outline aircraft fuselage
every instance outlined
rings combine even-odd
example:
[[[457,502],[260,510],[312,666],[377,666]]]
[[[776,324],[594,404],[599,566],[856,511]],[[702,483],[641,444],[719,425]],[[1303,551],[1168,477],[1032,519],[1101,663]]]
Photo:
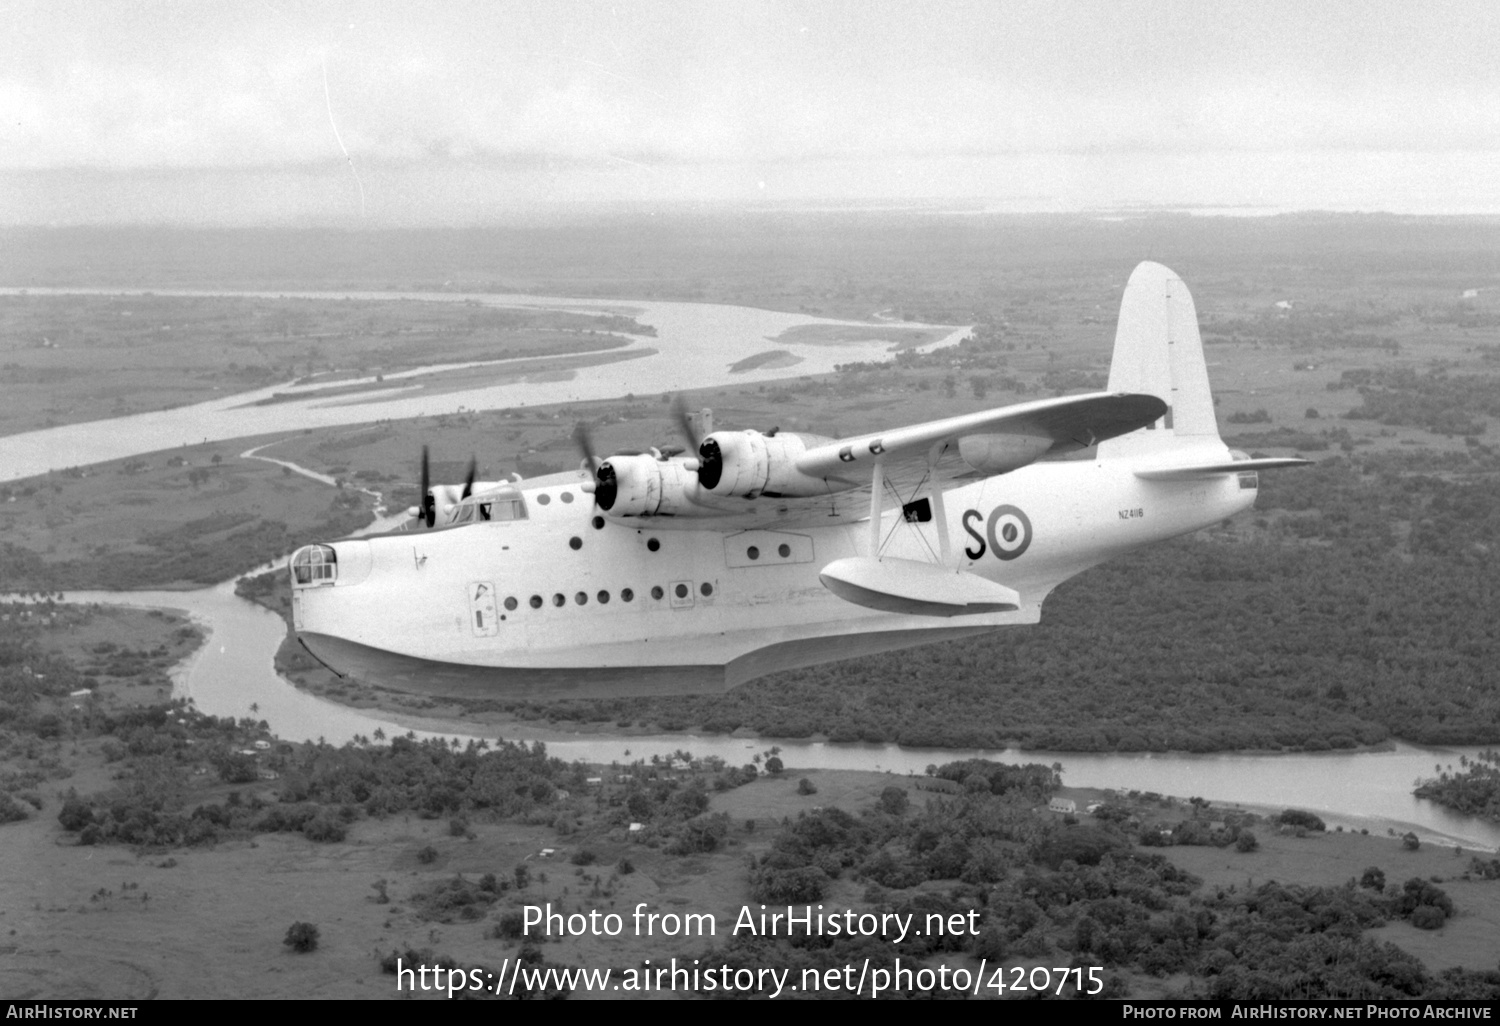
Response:
[[[602,516],[584,489],[588,474],[557,475],[520,485],[525,517],[333,543],[337,572],[293,587],[294,624],[307,650],[334,669],[408,691],[513,698],[716,692],[769,672],[967,636],[1004,626],[1037,623],[1045,596],[1063,580],[1126,551],[1216,523],[1254,504],[1254,473],[1177,481],[1142,480],[1125,460],[1038,462],[943,492],[951,570],[980,576],[1018,593],[1019,609],[939,618],[886,612],[847,602],[824,586],[819,571],[836,559],[875,556],[869,521],[729,532],[679,517],[670,526]],[[879,557],[942,564],[938,523],[907,523],[898,507],[882,514]]]

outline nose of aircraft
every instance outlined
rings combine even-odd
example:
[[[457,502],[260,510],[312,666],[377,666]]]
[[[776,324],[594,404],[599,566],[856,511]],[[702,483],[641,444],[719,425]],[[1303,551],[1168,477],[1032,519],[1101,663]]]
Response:
[[[359,583],[368,577],[374,562],[370,544],[367,540],[353,539],[330,544],[315,544],[302,547],[293,554],[289,562],[293,586],[299,588],[326,586],[346,586]]]

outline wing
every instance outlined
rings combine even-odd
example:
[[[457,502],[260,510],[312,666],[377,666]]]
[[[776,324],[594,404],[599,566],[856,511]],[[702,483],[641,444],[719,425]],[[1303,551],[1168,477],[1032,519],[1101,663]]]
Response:
[[[797,469],[806,475],[848,485],[868,487],[872,465],[878,457],[890,475],[908,468],[933,466],[934,484],[984,473],[958,457],[960,440],[993,435],[1022,443],[1010,449],[1017,461],[1007,470],[1045,456],[1075,451],[1152,424],[1164,415],[1167,404],[1153,395],[1121,393],[1095,393],[1036,401],[833,442],[808,451],[797,462]],[[1002,468],[1006,461],[1000,457],[994,465]]]
[[[619,522],[661,529],[743,530],[753,528],[801,528],[839,525],[869,519],[873,464],[879,457],[883,469],[882,510],[913,500],[923,487],[942,487],[954,481],[1007,472],[1044,456],[1075,451],[1153,423],[1166,412],[1166,404],[1155,396],[1132,394],[1098,393],[1041,400],[818,445],[796,457],[796,471],[823,484],[825,490],[816,495],[739,497],[715,495],[705,489],[692,489],[672,515],[611,517]]]

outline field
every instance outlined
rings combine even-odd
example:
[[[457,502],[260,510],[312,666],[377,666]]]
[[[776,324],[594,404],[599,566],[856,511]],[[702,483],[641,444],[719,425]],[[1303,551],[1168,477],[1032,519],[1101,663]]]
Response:
[[[67,794],[103,791],[131,801],[150,763],[110,752],[112,741],[77,735],[9,747],[7,772],[46,772],[38,814],[0,827],[10,856],[0,864],[0,927],[5,930],[0,986],[12,998],[389,998],[401,996],[387,964],[400,954],[406,963],[498,970],[507,958],[616,971],[699,958],[707,965],[799,965],[798,957],[730,933],[744,912],[767,901],[745,868],[784,857],[787,824],[807,822],[891,824],[939,820],[956,799],[915,788],[913,779],[881,773],[785,770],[717,791],[708,772],[645,767],[617,779],[621,767],[584,768],[544,811],[514,819],[485,812],[358,815],[337,840],[280,832],[225,838],[210,846],[81,844],[59,826],[57,813]],[[1457,967],[1473,972],[1494,968],[1493,936],[1500,927],[1500,881],[1472,878],[1467,855],[1431,848],[1407,852],[1397,839],[1285,830],[1235,810],[1204,810],[1160,797],[1069,791],[1067,798],[1117,802],[1137,823],[1205,816],[1245,823],[1259,839],[1257,850],[1188,846],[1152,849],[1198,879],[1153,899],[1133,890],[1130,901],[1163,902],[1171,909],[1212,907],[1223,917],[1254,896],[1294,883],[1310,894],[1340,894],[1372,866],[1382,867],[1392,886],[1411,877],[1431,881],[1449,895],[1457,911],[1440,930],[1422,930],[1398,919],[1366,933],[1372,954],[1387,942],[1417,957],[1433,973]],[[1031,863],[1040,837],[1063,837],[1075,830],[1022,796],[996,801],[988,813],[1015,830],[1039,831],[1028,844],[1000,844],[1007,865],[991,889],[938,879],[912,886],[879,887],[856,869],[838,872],[817,903],[829,911],[971,909],[982,934],[951,950],[927,951],[926,964],[977,971],[981,949],[992,969],[1067,964],[1080,912],[1045,898],[1044,926],[1024,926],[1037,915],[1010,907],[1010,895],[1068,878]],[[565,913],[617,913],[629,924],[634,911],[714,917],[714,936],[564,936],[522,938],[508,923],[529,905]],[[292,801],[290,779],[224,784],[207,766],[218,740],[196,733],[174,804],[259,808]],[[1083,963],[1105,965],[1112,994],[1145,997],[1206,995],[1216,977],[1147,961],[1077,952]],[[722,824],[707,851],[682,852],[679,827],[634,803],[642,785],[690,794],[696,779],[711,783],[698,824]],[[299,921],[318,927],[316,951],[300,955],[282,943],[289,926]],[[922,951],[878,937],[860,954],[915,963]],[[121,712],[122,696],[106,681],[98,700]],[[635,835],[622,825],[635,815],[654,825]],[[891,820],[892,789],[911,810]],[[267,765],[306,762],[276,755]]]
[[[0,294],[0,384],[9,398],[0,414],[0,435],[191,404],[255,388],[291,382],[310,384],[394,373],[417,366],[589,353],[619,347],[648,330],[624,315],[486,308],[468,304],[399,300],[202,297],[146,294],[125,296]]]
[[[215,583],[295,547],[309,534],[342,536],[370,523],[373,498],[355,490],[335,489],[267,462],[239,457],[260,439],[225,445],[194,446],[78,468],[12,484],[5,491],[10,500],[0,504],[0,565],[9,588],[41,590],[199,586]]]

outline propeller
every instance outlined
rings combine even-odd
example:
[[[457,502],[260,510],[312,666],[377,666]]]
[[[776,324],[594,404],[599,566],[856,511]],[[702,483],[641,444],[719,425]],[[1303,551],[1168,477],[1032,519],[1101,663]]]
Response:
[[[471,455],[471,460],[467,470],[464,485],[461,496],[461,500],[467,498],[472,494],[473,488],[477,475],[477,458]]]
[[[683,436],[687,441],[689,450],[697,450],[702,440],[697,434],[684,398],[679,392],[674,398],[672,405],[672,411],[678,427]]]
[[[680,392],[674,399],[672,405],[673,413],[679,429],[688,443],[688,451],[696,451],[699,456],[696,467],[689,467],[697,470],[699,481],[702,486],[712,489],[720,482],[723,468],[723,457],[718,442],[710,436],[712,431],[711,413],[706,409],[700,412],[696,426]]]
[[[618,492],[618,483],[614,469],[607,460],[599,464],[595,472],[594,503],[600,508],[607,512],[614,506]]]
[[[614,469],[607,460],[601,460],[596,456],[589,431],[586,424],[580,420],[574,429],[573,437],[580,450],[583,460],[594,476],[593,498],[596,506],[606,511],[610,510],[614,504],[618,493],[618,483]]]
[[[421,466],[420,501],[420,515],[428,528],[434,527],[436,516],[436,505],[431,493],[429,455],[428,447],[424,445],[422,449]]]
[[[597,466],[599,461],[595,454],[589,430],[585,422],[579,421],[575,426],[572,437],[579,449],[584,461],[592,472]]]
[[[704,487],[711,490],[719,484],[723,470],[723,455],[718,440],[710,436],[704,440],[698,449],[699,457],[698,475],[700,484]]]

